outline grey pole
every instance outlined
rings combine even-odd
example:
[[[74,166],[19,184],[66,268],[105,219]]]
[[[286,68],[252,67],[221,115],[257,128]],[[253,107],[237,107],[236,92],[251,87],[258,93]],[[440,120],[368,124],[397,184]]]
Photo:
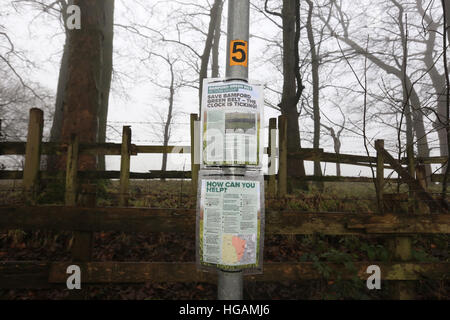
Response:
[[[227,47],[226,74],[227,78],[247,80],[248,78],[248,54],[249,32],[249,20],[250,4],[249,0],[229,0],[228,9]],[[218,300],[242,300],[243,296],[243,271],[233,272],[218,270]],[[244,51],[246,56],[247,65],[231,65],[230,60],[231,42],[235,40],[239,40],[247,42],[247,50]],[[236,46],[238,59],[242,59],[242,52],[243,46],[239,44]]]
[[[248,64],[247,67],[239,65],[230,65],[230,45],[232,40],[242,40],[248,43],[249,39],[249,24],[250,0],[229,0],[228,9],[228,16],[227,39],[227,50],[226,73],[226,77],[229,78],[248,80]]]

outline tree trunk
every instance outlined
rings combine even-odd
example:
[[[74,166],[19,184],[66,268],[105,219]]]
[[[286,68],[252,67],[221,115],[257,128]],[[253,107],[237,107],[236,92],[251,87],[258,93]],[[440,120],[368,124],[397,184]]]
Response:
[[[66,38],[63,51],[59,73],[55,105],[55,108],[52,125],[50,133],[50,142],[61,142],[61,136],[63,117],[63,108],[64,103],[65,89],[67,84],[68,74],[69,46],[70,40],[70,33],[66,30]],[[57,170],[57,165],[58,157],[55,155],[48,155],[47,158],[47,170],[52,171]]]
[[[207,77],[207,73],[210,55],[214,38],[214,31],[216,27],[216,23],[219,11],[221,12],[220,8],[222,7],[223,1],[221,0],[215,0],[213,5],[210,11],[210,19],[207,37],[205,44],[203,53],[201,57],[201,62],[199,78],[199,113],[201,116],[201,104],[203,84],[203,80]]]
[[[102,75],[102,51],[104,43],[103,27],[105,3],[110,0],[75,0],[74,4],[79,6],[82,13],[80,30],[71,30],[70,34],[67,83],[64,94],[63,121],[61,135],[61,142],[69,142],[72,134],[77,134],[80,143],[94,143],[98,141],[98,135],[99,111],[101,107]],[[97,166],[97,157],[90,155],[79,155],[79,170],[95,170]],[[59,168],[65,168],[65,158],[59,162]]]
[[[298,98],[296,94],[297,90],[296,74],[298,67],[296,56],[298,55],[296,41],[296,27],[297,7],[296,0],[283,0],[282,18],[283,24],[283,88],[282,99],[280,105],[282,114],[287,116],[287,136],[288,134],[287,145],[288,153],[297,152],[301,146],[300,140],[299,121],[299,113],[297,109]],[[288,176],[305,176],[305,171],[303,161],[293,158],[288,156],[287,166]],[[291,181],[288,186],[289,191],[292,191],[293,185]],[[304,184],[299,186],[304,188]]]
[[[450,5],[447,0],[442,0],[443,11],[444,15],[443,45],[444,49],[443,54],[444,67],[445,85],[445,116],[446,145],[447,161],[443,169],[444,178],[442,185],[442,199],[445,199],[447,192],[448,177],[450,173],[450,166],[448,161],[450,156],[450,83],[448,63],[448,45],[450,42]],[[445,37],[446,34],[447,40]]]
[[[411,175],[414,171],[414,138],[413,123],[411,110],[407,94],[404,89],[403,96],[404,114],[406,125],[406,150],[408,161],[408,168]]]
[[[448,156],[447,143],[447,134],[445,124],[446,124],[447,110],[447,105],[445,91],[446,93],[445,75],[439,73],[434,66],[434,61],[429,68],[429,62],[432,57],[428,57],[424,60],[429,70],[429,74],[437,97],[436,120],[432,125],[437,130],[440,147],[440,156]]]
[[[214,30],[214,34],[212,52],[212,75],[211,73],[212,78],[218,78],[219,76],[219,52],[220,46],[221,30],[221,26],[223,7],[223,1],[218,9],[215,28]]]
[[[433,125],[437,132],[440,146],[440,152],[441,156],[448,156],[448,143],[447,132],[445,126],[447,115],[447,111],[446,113],[447,106],[445,94],[446,90],[446,83],[445,72],[441,74],[437,69],[436,66],[434,54],[435,50],[437,33],[434,31],[439,28],[439,24],[435,22],[431,16],[426,12],[422,6],[423,2],[419,0],[416,0],[416,7],[418,11],[422,16],[428,28],[426,43],[426,51],[425,49],[423,60],[427,68],[437,99],[436,120]],[[447,11],[450,6],[446,6],[445,8]]]
[[[446,85],[445,80],[445,74],[442,74],[437,70],[433,54],[436,43],[436,32],[431,31],[427,33],[428,37],[426,43],[426,48],[423,59],[426,66],[435,92],[437,97],[436,120],[433,124],[434,128],[437,130],[440,147],[440,152],[441,156],[448,156],[447,145],[447,135],[445,126],[446,120],[446,108],[447,108],[445,96]],[[430,30],[436,30],[439,26],[439,24],[435,23],[429,15],[428,16],[419,3],[417,3],[417,7],[424,18],[429,27]]]
[[[448,44],[450,44],[450,31],[449,33],[450,25],[450,6],[447,1],[447,4],[445,6],[445,12],[444,12],[446,20],[447,28],[447,34]],[[442,0],[444,1],[446,0]]]
[[[308,15],[306,26],[308,39],[310,47],[311,61],[312,80],[313,100],[313,111],[314,129],[313,148],[317,149],[320,148],[320,116],[319,93],[319,63],[316,50],[316,46],[314,37],[312,24],[313,2],[310,0],[306,0],[309,6]],[[316,160],[314,163],[314,176],[322,176],[320,160]],[[323,187],[323,182],[318,181],[316,184],[321,190]]]
[[[163,141],[164,147],[167,147],[169,142],[170,136],[170,128],[172,119],[173,111],[174,93],[175,95],[174,81],[175,81],[174,77],[173,64],[170,60],[166,60],[170,66],[171,82],[169,89],[170,90],[169,99],[169,106],[168,110],[167,117],[164,129],[164,134]],[[167,167],[167,153],[163,153],[163,155],[162,166],[161,171],[166,171]]]
[[[98,114],[99,119],[98,138],[98,142],[102,143],[106,141],[107,121],[109,101],[113,64],[113,48],[114,10],[115,0],[109,0],[105,2],[103,25],[103,36],[104,34],[102,53],[102,74],[101,99],[100,108]],[[105,170],[105,155],[99,155],[98,162],[98,170]]]
[[[333,136],[334,148],[334,150],[337,155],[340,154],[340,150],[341,146],[340,138],[335,136]],[[337,162],[336,165],[336,176],[339,177],[341,176],[341,167],[340,163]]]
[[[410,95],[411,108],[412,116],[412,123],[414,132],[416,136],[418,156],[421,157],[429,157],[430,150],[428,144],[427,133],[425,129],[423,115],[422,111],[420,109],[421,105],[420,100],[415,89],[412,87],[411,81],[408,76],[406,79],[407,83],[406,84],[409,89]],[[426,164],[425,169],[426,175],[429,182],[431,181],[431,174],[432,172],[430,164]]]

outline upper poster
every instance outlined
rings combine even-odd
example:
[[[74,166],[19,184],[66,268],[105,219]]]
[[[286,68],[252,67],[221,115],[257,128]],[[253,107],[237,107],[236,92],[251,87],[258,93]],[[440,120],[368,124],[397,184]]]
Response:
[[[263,146],[261,131],[261,125],[263,121],[263,85],[236,80],[229,81],[221,79],[205,79],[203,87],[202,110],[201,118],[202,140],[201,165],[206,166],[252,166],[261,167]]]

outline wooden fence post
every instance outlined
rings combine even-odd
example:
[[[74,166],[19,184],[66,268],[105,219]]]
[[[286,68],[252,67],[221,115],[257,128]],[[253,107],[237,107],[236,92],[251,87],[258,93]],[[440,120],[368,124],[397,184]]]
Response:
[[[416,166],[416,175],[417,179],[422,187],[422,189],[423,187],[426,191],[428,186],[427,179],[425,165],[422,163],[418,163]]]
[[[380,213],[381,214],[385,213],[384,212],[383,193],[384,185],[384,159],[383,154],[380,150],[384,148],[384,140],[376,140],[375,142],[375,146],[377,153],[377,165],[376,169],[377,199],[378,206]]]
[[[428,193],[414,177],[410,175],[409,171],[407,170],[384,149],[380,149],[386,162],[394,169],[403,180],[403,181],[407,183],[411,190],[415,190],[415,196],[419,199],[425,202],[429,207],[431,211],[443,213],[448,213],[449,209],[446,203],[442,204],[438,201],[434,199],[432,195]]]
[[[25,156],[25,164],[23,174],[23,186],[25,201],[28,204],[36,205],[36,199],[39,182],[40,159],[41,153],[41,145],[43,130],[43,111],[37,108],[32,108],[30,111],[30,116],[29,120]]]
[[[410,237],[394,237],[387,240],[392,259],[403,262],[411,260],[412,255],[412,245]],[[384,150],[384,140],[376,140],[375,145],[377,152],[377,186],[378,190],[377,199],[380,206],[381,213],[384,213],[383,193],[384,177],[384,164],[385,156],[389,158],[391,156]],[[406,281],[395,281],[393,284],[393,298],[399,300],[408,300],[414,298],[414,294],[413,283]],[[393,164],[393,159],[390,159],[391,165]],[[396,170],[400,176],[402,174],[396,169]]]
[[[198,114],[190,114],[190,124],[191,146],[191,177],[192,193],[195,197],[197,193],[198,175],[200,165],[199,162],[199,152],[202,152],[202,147],[197,145],[197,135],[202,133],[200,127],[200,132],[196,132],[195,125],[198,120]]]
[[[397,237],[389,239],[389,244],[392,257],[395,261],[406,262],[411,260],[412,256],[412,245],[411,238],[407,237]],[[398,300],[410,300],[414,299],[415,295],[414,290],[414,282],[410,281],[393,281],[393,299]]]
[[[67,150],[66,174],[65,191],[65,206],[75,206],[77,199],[77,193],[78,183],[77,181],[78,165],[79,143],[78,138],[79,137],[72,133],[70,143]]]
[[[415,168],[416,172],[416,177],[419,183],[425,191],[427,191],[428,185],[428,178],[426,174],[426,168],[424,164],[422,163],[418,163]],[[421,201],[417,201],[417,206],[420,214],[426,213],[430,213],[428,206]]]
[[[93,244],[93,233],[89,232],[75,231],[73,234],[73,241],[71,253],[72,253],[72,260],[74,264],[79,263],[84,263],[88,262],[92,260]],[[80,195],[77,204],[78,206],[92,208],[96,206],[96,190],[97,186],[94,184],[82,184]],[[82,282],[81,287],[82,285],[82,290],[73,290],[69,298],[79,300],[88,298],[88,289],[87,285]],[[81,272],[82,273],[88,271],[82,269]],[[83,268],[82,265],[79,267]]]
[[[403,262],[411,260],[412,256],[412,243],[411,238],[407,237],[395,237],[389,240],[390,244],[391,250],[392,255],[395,261],[401,261]],[[414,283],[406,281],[395,281],[393,284],[393,298],[397,300],[409,300],[414,299]],[[411,196],[413,195],[411,186],[409,186],[410,190],[408,200],[408,210],[411,214]],[[408,160],[408,169],[410,176],[411,174],[412,164],[414,160],[409,157]]]
[[[393,255],[396,261],[406,262],[412,259],[412,238],[403,236],[401,237],[395,237],[392,241],[394,245],[393,250]],[[414,299],[414,283],[410,281],[399,281],[394,283],[394,298],[398,300],[410,300]],[[407,145],[407,153],[408,173],[414,180],[415,172],[415,165],[413,144]],[[408,214],[415,214],[415,202],[416,192],[417,191],[413,184],[408,184]]]
[[[268,194],[272,197],[276,197],[276,157],[277,159],[276,150],[276,141],[277,119],[275,118],[269,118],[269,128],[268,151],[269,164],[268,173],[269,177],[268,184]]]
[[[278,118],[279,137],[279,141],[278,145],[279,149],[279,158],[278,179],[278,197],[282,197],[286,196],[287,192],[287,133],[287,121],[286,116],[280,115]]]
[[[72,257],[73,261],[82,262],[89,262],[92,258],[93,232],[87,232],[75,231],[74,234],[74,241],[72,247]],[[83,207],[87,207],[92,208],[96,206],[96,190],[97,186],[94,184],[84,184],[81,188],[80,196],[77,202],[77,206]]]
[[[129,185],[130,167],[131,145],[131,138],[132,134],[130,126],[123,126],[123,132],[121,150],[121,156],[120,179],[120,183],[119,206],[123,207],[128,206],[129,194]]]
[[[67,150],[67,153],[65,203],[66,206],[76,206],[77,204],[83,206],[95,206],[95,195],[96,185],[83,185],[82,192],[82,196],[78,197],[78,167],[79,145],[78,136],[72,133],[70,143]],[[75,231],[73,234],[73,242],[71,250],[72,254],[72,261],[77,262],[86,262],[91,260],[92,251],[93,235],[91,232],[85,232]],[[87,292],[85,286],[83,286],[81,291],[72,292],[69,297],[71,299],[80,299],[85,298]]]

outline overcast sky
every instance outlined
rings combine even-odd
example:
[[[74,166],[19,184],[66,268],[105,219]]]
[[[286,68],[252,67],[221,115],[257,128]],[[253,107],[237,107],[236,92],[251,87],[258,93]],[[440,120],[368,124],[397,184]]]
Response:
[[[154,84],[166,84],[168,80],[168,66],[159,59],[144,60],[148,55],[148,51],[154,51],[160,54],[176,56],[186,50],[179,46],[147,43],[144,39],[134,36],[120,27],[116,27],[114,43],[114,75],[110,100],[108,123],[110,127],[108,134],[108,141],[119,142],[122,125],[131,125],[133,132],[132,142],[136,144],[161,145],[157,137],[152,134],[159,121],[156,113],[165,111],[167,107],[167,92]],[[13,40],[16,48],[23,51],[36,65],[30,69],[18,69],[25,73],[27,79],[39,82],[55,93],[58,77],[59,67],[64,40],[64,35],[59,21],[55,17],[21,5],[16,13],[11,7],[11,1],[0,0],[2,12],[7,9],[9,14],[0,17],[2,25]],[[268,49],[264,38],[277,39],[280,29],[252,9],[250,33],[255,36],[250,39],[249,77],[279,90],[282,77],[276,65],[268,62],[277,52],[276,48]],[[125,25],[135,22],[157,29],[161,29],[168,25],[167,16],[178,10],[182,11],[183,6],[154,1],[153,12],[145,11],[136,1],[116,0],[115,23]],[[198,91],[193,88],[183,88],[177,94],[175,101],[176,118],[170,145],[189,145],[189,113],[198,113]],[[357,101],[348,101],[345,95],[332,90],[328,99],[321,104],[321,108],[332,121],[340,122],[340,114],[330,101],[346,104],[343,109],[358,108]],[[142,155],[132,158],[131,170],[141,172],[160,169],[162,156],[158,155]],[[346,132],[341,153],[365,154],[362,138]],[[168,170],[190,170],[189,156],[170,155]],[[194,32],[182,34],[183,39],[201,52],[203,39],[199,33]],[[343,175],[370,175],[370,170],[364,168],[343,165]],[[341,84],[356,83],[353,76],[348,69],[345,75],[340,74],[338,79],[331,79]],[[304,119],[300,124],[302,136],[311,137],[312,126],[309,119]],[[107,157],[107,170],[118,170],[120,165],[120,157]],[[222,35],[221,44],[221,75],[224,75],[226,37]],[[371,128],[369,133],[373,136],[392,138],[392,133],[375,128]],[[322,138],[321,145],[326,151],[333,152],[331,137],[327,136]],[[266,127],[270,117],[276,117],[280,113],[266,106],[264,111]],[[224,5],[222,28],[226,31],[227,4]],[[335,174],[334,164],[326,164],[326,174]],[[273,92],[266,90],[265,94],[272,100],[278,98]],[[200,26],[206,33],[208,20],[205,18]],[[186,78],[196,78],[194,73],[186,71]],[[306,163],[308,173],[312,174],[312,163]],[[379,15],[383,12],[379,10],[370,12],[371,16]],[[189,1],[204,5],[208,1],[200,0]],[[303,140],[302,147],[311,147],[311,143]],[[376,23],[376,19],[369,19],[368,13],[367,23]],[[179,69],[187,68],[185,64],[179,62]],[[361,119],[362,113],[355,113],[355,117]],[[168,37],[176,36],[169,29]],[[264,134],[267,146],[267,130]],[[308,51],[307,46],[300,49]],[[187,6],[186,11],[193,10]]]

